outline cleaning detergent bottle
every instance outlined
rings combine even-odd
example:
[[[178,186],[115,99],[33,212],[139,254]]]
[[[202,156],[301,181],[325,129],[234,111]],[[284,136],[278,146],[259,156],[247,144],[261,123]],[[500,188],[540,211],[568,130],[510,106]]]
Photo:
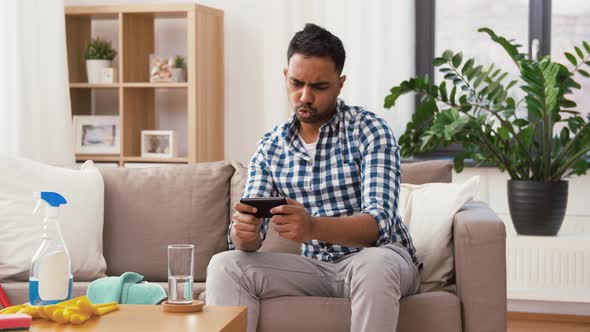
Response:
[[[42,305],[55,304],[71,298],[73,281],[71,270],[71,266],[70,257],[61,233],[60,227],[58,222],[59,210],[59,206],[67,203],[64,197],[57,193],[53,192],[35,193],[39,200],[33,212],[35,215],[41,205],[45,205],[45,216],[43,220],[43,226],[42,243],[33,258],[30,271],[29,288],[29,300],[31,305]]]

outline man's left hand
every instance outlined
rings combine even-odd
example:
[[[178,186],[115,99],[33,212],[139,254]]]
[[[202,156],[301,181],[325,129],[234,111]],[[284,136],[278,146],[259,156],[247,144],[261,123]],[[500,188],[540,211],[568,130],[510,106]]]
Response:
[[[299,243],[305,242],[314,238],[314,224],[313,219],[307,212],[301,203],[291,199],[287,198],[288,204],[273,208],[270,212],[274,215],[271,220],[275,224],[273,228],[278,232],[281,237],[289,239]]]

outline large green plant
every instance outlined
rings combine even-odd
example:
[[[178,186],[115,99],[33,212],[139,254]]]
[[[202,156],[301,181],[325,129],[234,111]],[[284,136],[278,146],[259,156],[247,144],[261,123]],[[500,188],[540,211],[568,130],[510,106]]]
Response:
[[[565,53],[566,58],[573,65],[572,69],[551,60],[549,55],[537,60],[530,60],[518,50],[521,46],[497,34],[489,28],[479,28],[479,32],[485,33],[504,48],[520,72],[520,80],[506,81],[508,73],[492,64],[484,68],[472,58],[464,62],[462,54],[448,50],[433,60],[433,64],[445,77],[439,86],[432,83],[427,76],[411,78],[392,88],[385,99],[385,108],[391,108],[400,96],[412,92],[421,96],[420,103],[399,142],[403,156],[411,156],[455,143],[462,144],[463,150],[454,157],[455,168],[459,173],[463,168],[465,158],[496,166],[502,171],[507,171],[514,180],[557,181],[572,174],[586,174],[588,165],[584,157],[590,150],[590,114],[585,120],[576,109],[577,104],[566,97],[574,90],[582,87],[573,79],[576,72],[585,77],[590,76],[582,67],[590,65],[590,46],[586,41],[572,53]],[[515,100],[509,93],[512,88],[521,88],[526,95],[520,100]],[[559,123],[564,126],[557,135],[553,135],[554,126]],[[518,112],[524,107],[526,111]]]
[[[113,48],[110,42],[99,37],[96,37],[90,41],[85,50],[84,56],[86,60],[91,60],[95,59],[102,60],[113,60],[117,53]]]

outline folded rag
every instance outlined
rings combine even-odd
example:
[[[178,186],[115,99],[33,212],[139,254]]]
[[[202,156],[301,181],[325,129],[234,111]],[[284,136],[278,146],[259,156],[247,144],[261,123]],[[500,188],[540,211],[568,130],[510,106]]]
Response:
[[[87,296],[92,303],[105,303],[114,301],[121,304],[158,304],[167,297],[166,293],[160,285],[146,282],[142,282],[144,278],[143,276],[134,272],[126,272],[118,277],[106,277],[98,279],[89,284],[87,291]]]

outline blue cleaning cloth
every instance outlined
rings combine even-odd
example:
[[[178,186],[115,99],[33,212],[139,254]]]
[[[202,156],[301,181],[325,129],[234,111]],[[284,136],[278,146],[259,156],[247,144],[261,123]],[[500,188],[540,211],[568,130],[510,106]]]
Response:
[[[106,277],[98,279],[89,284],[86,295],[93,304],[100,304],[115,301],[121,304],[158,304],[168,296],[160,285],[141,281],[145,278],[141,275],[134,272],[126,272],[118,277]]]

